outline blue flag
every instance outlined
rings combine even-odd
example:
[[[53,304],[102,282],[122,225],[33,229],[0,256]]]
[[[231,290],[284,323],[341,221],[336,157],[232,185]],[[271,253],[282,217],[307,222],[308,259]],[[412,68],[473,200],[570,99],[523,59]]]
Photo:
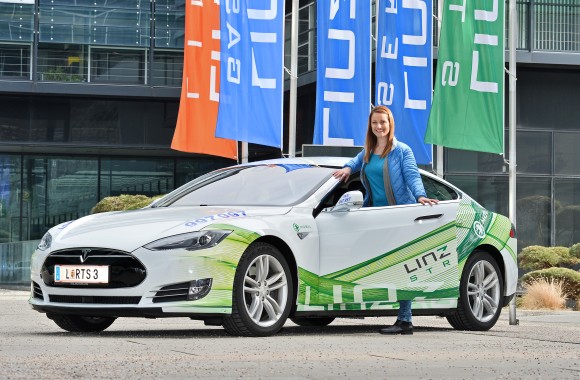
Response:
[[[364,145],[368,115],[370,110],[371,54],[371,1],[341,0],[322,0],[317,2],[317,84],[314,144],[351,146],[356,145]]]
[[[376,74],[376,103],[391,108],[395,121],[395,134],[397,139],[409,145],[414,153],[417,163],[428,164],[432,162],[432,146],[424,143],[424,138],[431,107],[433,75],[432,60],[432,0],[377,0],[379,4],[377,13],[378,19]]]
[[[220,16],[220,59],[221,63],[220,76],[219,105],[216,132],[216,137],[248,142],[277,147],[281,147],[282,132],[283,94],[284,1],[284,0],[261,1],[262,9],[248,8],[248,1],[222,1]],[[261,2],[253,1],[250,6],[255,6]]]

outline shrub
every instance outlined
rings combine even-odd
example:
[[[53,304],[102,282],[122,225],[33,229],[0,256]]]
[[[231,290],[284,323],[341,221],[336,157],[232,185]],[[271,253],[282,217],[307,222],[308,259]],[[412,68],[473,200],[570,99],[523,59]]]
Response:
[[[577,244],[572,245],[569,250],[569,254],[570,256],[575,258],[580,259],[580,243],[575,243]]]
[[[567,298],[576,299],[580,298],[580,273],[571,269],[565,268],[549,268],[526,273],[522,278],[522,282],[530,285],[533,281],[543,279],[561,282],[563,291]]]
[[[138,209],[148,206],[150,204],[156,199],[160,198],[162,196],[156,196],[151,198],[144,195],[129,195],[123,194],[123,195],[111,197],[105,197],[94,206],[91,211],[92,214],[104,212],[115,211],[131,210]]]
[[[560,261],[558,264],[559,267],[564,267],[571,268],[580,263],[580,261],[578,258],[571,256],[570,252],[570,248],[564,247],[552,247],[554,248],[550,248],[560,257]]]
[[[570,254],[570,249],[566,247],[553,247],[529,246],[522,250],[519,255],[520,263],[520,267],[525,270],[535,270],[546,269],[552,267],[560,267],[571,268],[580,263],[580,259],[575,257]]]
[[[563,293],[563,286],[561,281],[550,279],[541,278],[532,281],[526,285],[527,293],[522,298],[520,306],[525,309],[547,309],[556,310],[563,309],[565,305],[565,299]]]
[[[535,270],[546,269],[551,267],[558,266],[560,259],[556,252],[547,247],[537,246],[528,246],[521,251],[519,255],[520,267],[525,270]]]

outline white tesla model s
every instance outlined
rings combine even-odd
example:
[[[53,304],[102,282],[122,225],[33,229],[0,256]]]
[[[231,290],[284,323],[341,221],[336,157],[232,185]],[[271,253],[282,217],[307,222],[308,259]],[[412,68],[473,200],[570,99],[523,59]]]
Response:
[[[455,329],[488,330],[496,323],[502,309],[515,294],[517,278],[515,230],[507,218],[487,210],[454,186],[426,172],[420,172],[428,197],[441,200],[436,206],[410,205],[362,208],[363,192],[358,174],[352,174],[347,183],[339,182],[331,174],[348,159],[319,157],[311,159],[279,159],[224,168],[198,178],[168,194],[147,208],[132,211],[95,214],[55,226],[45,234],[33,256],[31,267],[31,306],[69,332],[97,332],[107,328],[119,317],[188,317],[223,327],[233,335],[264,336],[276,333],[289,318],[301,326],[325,326],[338,317],[355,317],[396,315],[399,300],[413,300],[414,315],[444,315]]]

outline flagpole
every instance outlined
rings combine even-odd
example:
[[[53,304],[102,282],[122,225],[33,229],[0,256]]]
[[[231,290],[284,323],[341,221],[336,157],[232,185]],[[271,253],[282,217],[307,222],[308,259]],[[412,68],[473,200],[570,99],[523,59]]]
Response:
[[[509,217],[515,228],[516,224],[516,128],[516,52],[518,20],[517,19],[516,0],[509,0]],[[509,321],[510,325],[517,325],[518,321],[516,317],[516,296],[511,301],[509,307]]]
[[[242,149],[241,150],[241,162],[242,164],[250,162],[248,161],[249,153],[248,142],[243,141],[241,144]]]
[[[443,179],[444,175],[444,147],[441,145],[436,145],[436,156],[437,158],[435,172],[436,170],[436,175]],[[439,44],[441,33],[441,21],[443,5],[444,1],[438,1],[437,8],[437,16],[436,20],[438,24],[438,37],[437,35],[438,41],[437,45],[439,49],[440,44]],[[438,59],[438,65],[439,63],[439,57]],[[432,99],[433,101],[433,96]]]
[[[291,59],[290,80],[289,128],[289,134],[288,157],[296,157],[296,122],[297,100],[297,81],[298,71],[297,66],[298,44],[298,24],[299,0],[290,0],[292,3],[291,28]]]

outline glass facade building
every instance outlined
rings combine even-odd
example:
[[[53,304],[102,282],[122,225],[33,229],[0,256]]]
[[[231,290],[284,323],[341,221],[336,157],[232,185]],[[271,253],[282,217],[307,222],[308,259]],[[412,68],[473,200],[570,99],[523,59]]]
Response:
[[[158,86],[180,86],[183,60],[184,12],[184,1],[172,0],[159,1],[143,0],[39,0],[33,1],[16,0],[0,2],[0,40],[2,44],[0,52],[0,76],[41,81],[134,84],[150,84]]]
[[[0,3],[0,283],[28,283],[28,260],[36,242],[53,224],[87,215],[99,200],[107,196],[123,194],[162,194],[212,169],[232,164],[230,160],[208,156],[176,152],[169,149],[178,112],[183,60],[185,0],[5,0]],[[580,121],[580,0],[517,0],[518,16],[517,199],[519,249],[532,244],[569,246],[580,241]],[[491,210],[508,215],[508,173],[503,156],[448,149],[444,149],[444,176]],[[316,1],[300,0],[298,47],[298,76],[297,147],[312,143],[316,90]],[[286,31],[290,31],[291,0],[286,0]],[[289,44],[291,36],[287,32],[286,67],[290,67]],[[438,24],[434,22],[434,42],[439,34]],[[285,114],[287,119],[289,92],[285,96]],[[435,14],[441,7],[434,1]],[[260,147],[254,147],[254,158]]]

